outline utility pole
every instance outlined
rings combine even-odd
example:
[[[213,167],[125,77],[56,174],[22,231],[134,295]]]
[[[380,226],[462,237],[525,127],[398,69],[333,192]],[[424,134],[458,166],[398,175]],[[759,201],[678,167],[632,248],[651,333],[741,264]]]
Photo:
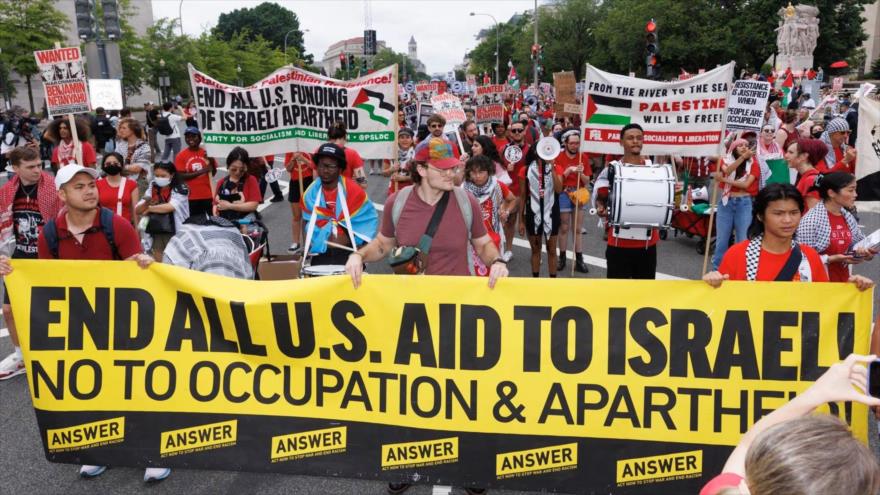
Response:
[[[538,11],[538,0],[534,0],[534,45],[539,47],[538,40],[538,22],[539,18]],[[539,84],[538,79],[538,74],[539,60],[537,55],[534,61],[534,86],[537,90]]]

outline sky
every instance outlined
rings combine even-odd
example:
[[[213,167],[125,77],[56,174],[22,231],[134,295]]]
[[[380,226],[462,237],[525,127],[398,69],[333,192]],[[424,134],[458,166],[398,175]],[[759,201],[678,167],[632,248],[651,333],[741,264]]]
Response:
[[[476,46],[475,36],[481,29],[493,27],[493,19],[484,15],[469,16],[470,12],[492,14],[499,23],[506,22],[513,14],[534,8],[534,0],[373,0],[369,2],[371,8],[372,28],[376,30],[378,39],[397,52],[406,53],[410,36],[414,36],[418,45],[418,57],[426,65],[428,73],[446,72],[462,61],[465,54]],[[314,55],[316,62],[321,61],[328,46],[339,40],[362,36],[365,24],[364,0],[275,0],[275,2],[296,13],[300,21],[300,29],[309,31],[304,33],[306,51]],[[256,6],[263,1],[222,0],[174,0],[152,0],[154,18],[178,18],[178,9],[182,6],[182,24],[185,33],[195,36],[215,26],[219,15],[240,8]],[[501,61],[502,73],[507,61]]]

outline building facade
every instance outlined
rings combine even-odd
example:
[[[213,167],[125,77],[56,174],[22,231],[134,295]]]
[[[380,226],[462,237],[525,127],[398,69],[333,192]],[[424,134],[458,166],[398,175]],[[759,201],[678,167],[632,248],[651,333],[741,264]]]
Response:
[[[873,4],[866,5],[864,14],[865,20],[863,26],[864,30],[868,37],[863,46],[866,54],[866,60],[864,69],[866,73],[870,72],[872,64],[875,60],[880,59],[880,0],[876,0]]]
[[[321,61],[321,65],[326,74],[332,77],[339,68],[346,68],[340,59],[340,55],[345,55],[346,59],[349,55],[353,55],[359,60],[364,59],[364,39],[362,36],[339,41],[331,45],[326,51]],[[381,40],[377,40],[377,52],[386,48],[386,42]]]

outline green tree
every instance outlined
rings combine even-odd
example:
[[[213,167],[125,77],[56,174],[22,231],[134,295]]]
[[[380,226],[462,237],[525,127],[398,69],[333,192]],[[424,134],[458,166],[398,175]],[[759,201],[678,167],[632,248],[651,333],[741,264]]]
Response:
[[[400,81],[404,81],[408,78],[412,78],[416,76],[416,72],[412,61],[404,54],[395,52],[391,49],[387,48],[383,48],[377,52],[372,61],[372,67],[375,69],[381,69],[396,64],[398,65],[398,76]]]
[[[39,71],[32,52],[53,48],[55,43],[65,41],[65,31],[69,24],[66,16],[55,8],[53,0],[0,0],[0,47],[2,47],[0,70],[7,71],[2,75],[3,81],[9,81],[8,67],[12,69],[26,80],[31,113],[35,111],[31,79]]]
[[[872,3],[875,0],[815,0],[803,2],[809,4],[813,4],[819,9],[820,33],[814,53],[814,65],[826,67],[835,61],[849,59],[857,54],[856,52],[867,38],[863,28],[864,19],[862,15],[865,5]]]
[[[179,34],[177,20],[173,19],[161,18],[147,29],[144,41],[144,50],[143,67],[146,84],[155,89],[159,90],[159,78],[165,74],[169,77],[171,85],[171,95],[180,94],[189,94],[189,77],[187,64],[198,60],[198,53],[195,48],[195,44],[191,38]]]
[[[264,2],[253,8],[241,8],[228,13],[220,14],[217,25],[213,31],[216,36],[230,42],[236,34],[244,33],[248,40],[254,40],[259,36],[268,42],[270,46],[283,50],[285,36],[287,36],[287,44],[288,50],[294,49],[309,64],[313,63],[313,56],[305,55],[305,50],[303,42],[303,33],[300,29],[300,23],[297,15],[292,11],[275,3]]]
[[[529,51],[532,43],[531,32],[531,16],[522,15],[512,18],[512,22],[498,23],[499,69],[499,81],[503,83],[508,73],[508,61],[513,63],[521,80],[531,71],[532,64]],[[476,73],[488,72],[494,81],[495,67],[496,29],[494,23],[491,28],[487,29],[485,38],[471,51],[469,55],[471,62],[470,71]]]
[[[579,80],[585,72],[585,66],[590,57],[595,44],[594,33],[601,18],[601,2],[597,0],[569,0],[558,3],[555,9],[540,9],[538,22],[540,38],[543,48],[543,63],[546,80],[553,72],[564,71],[573,71]]]
[[[137,14],[139,7],[131,0],[119,0],[118,5],[119,18],[122,35],[118,41],[123,75],[122,80],[123,91],[127,97],[139,93],[146,80],[147,75],[145,71],[145,38],[139,35],[128,20]]]

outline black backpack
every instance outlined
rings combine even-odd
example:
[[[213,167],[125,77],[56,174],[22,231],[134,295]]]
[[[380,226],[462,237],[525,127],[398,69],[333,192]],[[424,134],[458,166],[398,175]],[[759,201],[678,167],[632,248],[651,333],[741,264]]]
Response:
[[[115,241],[113,222],[114,212],[108,209],[101,207],[99,212],[101,229],[111,248],[114,260],[122,260]],[[43,230],[43,234],[49,248],[51,254],[54,259],[59,259],[59,242],[56,223],[54,219],[47,222]]]
[[[173,129],[168,117],[164,114],[157,120],[157,130],[159,134],[165,135],[169,135],[173,134]]]
[[[109,118],[105,117],[100,117],[96,119],[95,124],[96,129],[95,136],[97,141],[102,144],[114,138],[115,138],[116,132]]]

